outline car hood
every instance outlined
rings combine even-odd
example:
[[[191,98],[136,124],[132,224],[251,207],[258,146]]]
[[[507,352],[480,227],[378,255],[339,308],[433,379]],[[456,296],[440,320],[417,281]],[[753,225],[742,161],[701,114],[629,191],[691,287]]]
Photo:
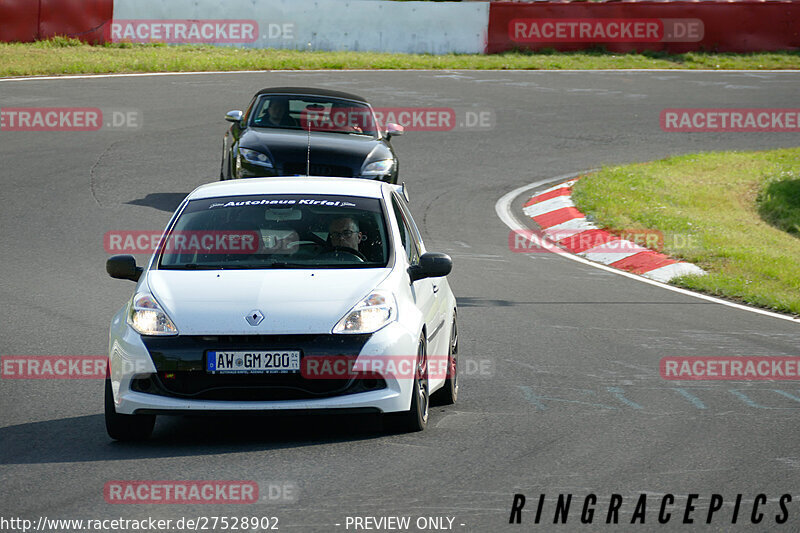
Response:
[[[359,173],[366,158],[381,141],[377,139],[355,135],[324,132],[311,132],[310,164],[338,165],[348,166]],[[240,146],[257,150],[267,151],[271,154],[275,164],[282,167],[285,163],[305,163],[308,149],[308,133],[303,131],[262,128],[251,128],[241,137]]]
[[[147,282],[152,293],[173,321],[181,335],[226,335],[313,334],[330,333],[335,324],[357,303],[388,276],[390,269],[255,270],[209,270],[197,271],[155,270],[148,273]],[[264,317],[260,324],[251,327],[245,317],[255,310],[260,310]]]

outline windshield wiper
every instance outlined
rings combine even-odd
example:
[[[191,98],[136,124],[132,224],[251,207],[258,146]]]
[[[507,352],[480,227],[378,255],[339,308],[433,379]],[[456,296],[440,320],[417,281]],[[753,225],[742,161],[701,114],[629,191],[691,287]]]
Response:
[[[339,269],[362,268],[377,268],[384,265],[373,263],[324,263],[316,264],[283,262],[268,263],[226,264],[208,265],[193,263],[170,265],[161,265],[159,269],[188,270],[236,270],[259,269],[267,270],[272,269]]]
[[[194,263],[187,263],[185,264],[160,265],[159,268],[164,269],[175,269],[198,270],[205,270],[222,269],[226,266],[218,265],[205,265]]]
[[[315,268],[315,265],[310,265],[306,263],[275,262],[271,263],[260,263],[238,264],[232,264],[223,268],[236,269],[265,269],[298,268]]]

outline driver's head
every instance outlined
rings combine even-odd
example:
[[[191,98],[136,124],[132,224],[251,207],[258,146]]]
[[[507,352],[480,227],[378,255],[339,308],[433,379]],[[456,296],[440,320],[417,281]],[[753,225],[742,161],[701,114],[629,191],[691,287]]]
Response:
[[[358,251],[358,245],[362,238],[362,234],[359,230],[358,225],[355,220],[349,217],[341,217],[332,221],[329,226],[329,234],[332,246],[337,247],[347,247]]]
[[[289,109],[289,101],[285,98],[272,98],[267,109],[268,115],[271,122],[277,124],[281,122],[288,113]]]

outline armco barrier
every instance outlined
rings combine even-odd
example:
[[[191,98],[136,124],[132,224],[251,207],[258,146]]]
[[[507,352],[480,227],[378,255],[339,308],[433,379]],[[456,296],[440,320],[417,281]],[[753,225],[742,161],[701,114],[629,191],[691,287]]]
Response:
[[[0,41],[31,41],[63,34],[89,42],[115,40],[181,42],[203,42],[250,47],[319,50],[360,50],[417,53],[494,53],[517,49],[553,49],[570,51],[600,46],[615,52],[651,50],[678,53],[696,50],[744,52],[800,49],[800,2],[785,1],[693,2],[514,2],[396,2],[377,0],[168,0],[0,0]]]
[[[450,53],[485,53],[489,6],[487,2],[401,2],[377,0],[114,0],[114,23],[108,36],[110,40],[130,40],[136,42],[152,40],[171,40],[179,31],[182,42],[203,42],[215,44],[233,44],[244,47],[313,50],[339,50],[445,54]],[[250,30],[254,21],[255,31]]]
[[[39,8],[38,1],[24,0],[0,0],[0,41],[7,42],[21,41],[26,42],[35,40],[38,32]]]
[[[48,38],[57,35],[65,35],[83,40],[87,42],[104,42],[104,34],[113,17],[113,0],[41,0],[41,12],[39,20],[39,31],[41,38]]]
[[[750,52],[800,49],[800,2],[781,1],[701,2],[644,2],[547,2],[527,3],[493,2],[490,8],[487,53],[496,53],[517,49],[537,50],[547,48],[563,51],[572,51],[601,46],[610,51],[623,52],[648,50],[678,53],[700,50],[724,52]]]
[[[63,35],[80,39],[87,42],[104,42],[104,34],[113,16],[113,0],[0,0],[0,41],[11,42],[15,41],[26,42]]]

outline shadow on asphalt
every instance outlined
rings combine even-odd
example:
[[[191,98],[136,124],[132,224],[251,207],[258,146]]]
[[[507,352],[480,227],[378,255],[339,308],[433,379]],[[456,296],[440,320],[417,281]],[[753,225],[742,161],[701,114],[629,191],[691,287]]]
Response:
[[[181,202],[189,193],[150,193],[143,198],[132,200],[126,203],[130,205],[134,205],[150,207],[158,210],[173,213],[177,208]]]
[[[121,460],[149,458],[213,455],[223,453],[292,448],[330,443],[359,441],[382,438],[389,434],[378,415],[241,416],[223,417],[199,416],[195,417],[159,416],[153,435],[149,441],[124,443],[111,440],[106,434],[103,415],[89,415],[0,428],[0,464],[27,464]]]

